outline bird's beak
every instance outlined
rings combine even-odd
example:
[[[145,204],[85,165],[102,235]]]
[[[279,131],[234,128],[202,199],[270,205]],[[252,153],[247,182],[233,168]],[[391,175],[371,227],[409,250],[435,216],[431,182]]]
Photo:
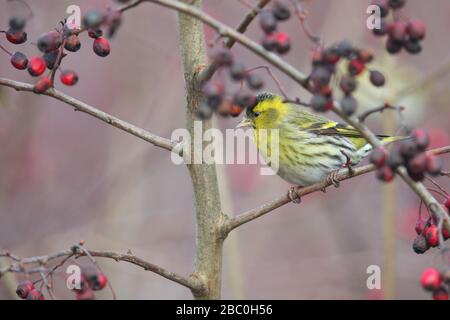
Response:
[[[251,127],[253,126],[251,120],[246,117],[241,120],[236,127],[236,129],[241,128]]]

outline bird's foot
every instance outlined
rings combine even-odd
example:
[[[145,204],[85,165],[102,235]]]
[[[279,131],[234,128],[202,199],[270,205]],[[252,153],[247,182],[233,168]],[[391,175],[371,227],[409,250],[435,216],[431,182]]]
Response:
[[[294,186],[289,189],[288,194],[289,199],[294,203],[298,204],[301,203],[301,196],[297,193],[298,186]]]
[[[348,168],[349,174],[351,176],[353,176],[354,172],[353,166],[353,162],[351,158],[344,150],[340,150],[340,151],[346,158],[346,163],[341,166],[344,168]]]
[[[328,174],[328,175],[326,179],[327,183],[330,184],[334,185],[334,187],[339,188],[340,184],[339,180],[337,178],[339,171],[340,170],[335,170]],[[323,189],[322,191],[324,191]]]

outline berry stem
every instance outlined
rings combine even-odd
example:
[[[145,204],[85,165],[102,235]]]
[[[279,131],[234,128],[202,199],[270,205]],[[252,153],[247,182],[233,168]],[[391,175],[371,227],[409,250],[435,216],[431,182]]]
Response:
[[[3,46],[0,44],[0,49],[7,53],[9,56],[12,56],[12,53]]]
[[[260,69],[265,69],[269,75],[273,80],[277,86],[279,90],[286,100],[288,97],[285,90],[284,90],[282,85],[281,83],[268,66],[256,66],[258,67],[251,68],[246,70],[247,73]]]

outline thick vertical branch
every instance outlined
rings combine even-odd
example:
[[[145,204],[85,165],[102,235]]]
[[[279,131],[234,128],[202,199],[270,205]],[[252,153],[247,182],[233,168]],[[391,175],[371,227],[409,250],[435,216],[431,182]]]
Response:
[[[201,299],[219,299],[221,287],[222,252],[223,238],[220,233],[223,216],[222,212],[215,166],[203,163],[195,164],[194,160],[200,157],[202,151],[195,147],[195,139],[201,139],[202,132],[198,128],[201,122],[203,131],[212,127],[211,120],[199,121],[195,116],[195,110],[202,102],[203,96],[196,80],[197,74],[206,63],[205,41],[202,21],[183,13],[179,13],[180,50],[183,59],[187,107],[186,105],[187,127],[191,135],[191,160],[194,164],[187,164],[192,179],[195,201],[197,224],[196,254],[195,271],[194,275],[204,281],[206,290],[200,293],[194,293],[195,297]],[[195,0],[194,5],[200,8],[203,0]],[[195,126],[198,126],[194,136]]]

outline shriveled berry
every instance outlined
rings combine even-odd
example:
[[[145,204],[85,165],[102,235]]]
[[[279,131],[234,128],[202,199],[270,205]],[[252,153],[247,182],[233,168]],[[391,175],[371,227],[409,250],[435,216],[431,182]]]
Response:
[[[103,36],[103,32],[102,29],[92,29],[88,31],[88,36],[93,39],[96,39]]]
[[[291,15],[290,9],[284,4],[280,2],[276,2],[273,8],[273,13],[277,20],[282,21],[289,19]]]
[[[28,60],[26,56],[21,52],[15,52],[11,57],[11,64],[17,69],[22,70],[26,69],[28,64]]]
[[[417,40],[410,39],[406,41],[405,40],[404,46],[407,52],[408,52],[412,54],[417,54],[421,52],[422,51],[422,47],[419,41]]]
[[[60,79],[62,83],[68,86],[72,86],[76,84],[78,81],[78,77],[77,73],[71,70],[64,70],[66,71],[62,71],[60,75]]]
[[[385,82],[385,78],[383,74],[380,72],[375,70],[371,70],[370,73],[370,80],[373,85],[377,87],[379,87],[384,86]]]
[[[407,32],[410,38],[414,40],[421,40],[425,37],[426,31],[426,27],[425,23],[419,20],[410,20],[407,26]]]
[[[418,254],[422,254],[426,252],[430,247],[427,242],[424,236],[423,235],[419,235],[414,239],[412,249],[413,247],[414,252]]]
[[[370,156],[370,162],[373,164],[378,168],[379,168],[383,167],[386,163],[388,156],[387,150],[383,148],[377,148],[373,150]]]
[[[106,38],[102,37],[98,37],[100,38],[95,39],[93,45],[93,49],[96,54],[101,57],[105,57],[109,55],[110,51],[110,46],[109,42]]]
[[[44,60],[45,60],[47,68],[50,70],[52,70],[58,58],[59,54],[59,50],[57,49],[52,51],[46,52],[43,56]]]
[[[387,41],[386,42],[386,50],[391,54],[395,54],[399,53],[402,49],[403,48],[403,44],[400,42],[396,41],[393,39],[389,37]]]
[[[437,269],[433,268],[428,268],[423,271],[423,272],[421,276],[421,282],[422,286],[425,290],[429,290],[433,291],[439,289],[440,285],[441,287],[442,279],[440,273]]]
[[[233,80],[239,81],[245,78],[246,74],[247,74],[246,69],[246,68],[243,64],[237,63],[233,63],[230,67],[230,75]]]
[[[373,0],[371,4],[373,5],[377,5],[380,9],[380,14],[381,18],[383,18],[387,16],[389,12],[389,7],[388,0]]]
[[[59,32],[55,31],[49,31],[51,32],[47,32],[40,35],[37,42],[38,49],[42,52],[47,52],[52,51],[58,48],[61,44],[61,36]]]
[[[66,40],[64,48],[69,51],[71,52],[75,52],[79,50],[81,47],[81,43],[77,35],[70,35]]]
[[[51,79],[47,76],[45,76],[41,78],[34,84],[33,91],[38,94],[41,94],[45,92],[49,89],[51,88]]]
[[[83,17],[82,22],[85,27],[89,29],[95,29],[99,27],[103,22],[105,17],[103,13],[97,10],[91,10],[86,13]]]
[[[231,52],[228,48],[220,47],[216,49],[215,49],[212,54],[212,60],[215,65],[219,67],[222,66],[228,66],[232,64],[233,62],[233,56]]]
[[[272,11],[268,10],[264,10],[260,12],[260,18],[259,16],[260,25],[264,32],[267,33],[271,33],[277,30],[277,20],[274,15]]]
[[[427,158],[426,154],[424,153],[419,153],[408,161],[407,166],[408,171],[409,173],[418,174],[422,173],[426,170]]]
[[[313,109],[314,110],[318,112],[323,112],[327,111],[327,109],[328,99],[322,95],[318,94],[317,94],[313,96],[310,102],[310,104]]]
[[[355,59],[350,61],[348,66],[348,70],[350,74],[355,76],[361,74],[365,69],[365,63],[358,59]]]
[[[24,28],[26,24],[26,18],[22,16],[14,16],[10,18],[9,23],[10,28],[16,31],[22,31]]]
[[[341,107],[343,112],[348,116],[350,116],[354,114],[357,108],[357,102],[355,98],[351,95],[345,95],[341,100]]]
[[[448,290],[444,287],[442,286],[436,290],[434,290],[433,295],[433,300],[442,300],[446,301],[449,300],[449,295]]]
[[[33,289],[33,290],[30,291],[26,298],[28,300],[45,300],[44,295],[39,291]]]
[[[395,175],[394,171],[388,166],[384,166],[376,170],[376,175],[378,179],[384,182],[390,182],[394,179]]]
[[[352,76],[348,75],[344,75],[341,80],[340,83],[340,87],[343,92],[347,94],[349,94],[353,92],[356,88],[357,87],[357,83],[356,79]]]
[[[410,159],[414,157],[417,154],[418,150],[415,141],[411,140],[405,140],[407,141],[403,141],[400,147],[400,152],[402,156],[406,159]]]
[[[76,293],[76,300],[95,300],[95,295],[93,290],[89,288],[90,289],[84,290],[86,291],[81,291]]]
[[[204,85],[203,90],[204,95],[205,93],[206,103],[207,105],[214,110],[218,108],[222,103],[223,102],[224,86],[221,82],[217,81],[209,81]]]
[[[212,115],[213,111],[212,108],[207,105],[205,104],[207,103],[202,103],[196,110],[196,115],[199,119],[203,120],[210,119]]]
[[[250,88],[257,90],[261,89],[264,85],[264,81],[263,80],[259,75],[255,74],[248,74],[246,77],[247,82]]]
[[[239,106],[243,108],[245,108],[254,104],[256,100],[256,98],[254,94],[250,91],[246,90],[241,90],[234,94],[233,101],[234,104]]]
[[[28,63],[28,69],[27,69],[31,76],[39,76],[44,72],[46,68],[46,64],[45,60],[41,57],[39,56],[35,56],[30,59]]]
[[[389,6],[393,9],[399,9],[405,5],[406,1],[407,0],[389,0]]]
[[[387,163],[389,167],[393,170],[395,170],[400,166],[404,164],[404,160],[399,150],[400,149],[392,149],[394,150],[390,151],[389,157]]]
[[[425,229],[424,234],[428,244],[432,247],[436,247],[439,243],[439,231],[437,226],[433,224],[434,225],[432,225]]]
[[[6,33],[6,37],[8,41],[14,44],[21,44],[27,41],[27,33],[23,31],[17,31],[13,29],[9,29]]]
[[[32,282],[28,280],[26,280],[19,283],[16,290],[16,293],[20,298],[25,299],[31,291],[35,288]]]

